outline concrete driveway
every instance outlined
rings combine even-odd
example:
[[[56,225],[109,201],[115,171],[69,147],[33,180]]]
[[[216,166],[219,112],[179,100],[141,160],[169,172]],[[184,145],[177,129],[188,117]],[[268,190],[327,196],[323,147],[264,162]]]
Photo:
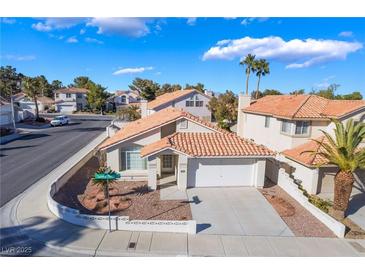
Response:
[[[187,190],[192,212],[193,217],[197,222],[197,232],[205,234],[238,235],[275,236],[295,236],[285,223],[257,189],[249,187],[235,187],[220,188],[192,188]]]

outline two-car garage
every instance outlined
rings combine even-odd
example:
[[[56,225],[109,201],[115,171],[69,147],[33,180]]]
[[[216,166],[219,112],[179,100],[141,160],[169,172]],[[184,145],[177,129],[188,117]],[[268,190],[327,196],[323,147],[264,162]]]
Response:
[[[234,186],[256,186],[256,171],[257,161],[255,159],[239,158],[190,158],[188,161],[188,166],[187,187],[221,187]]]

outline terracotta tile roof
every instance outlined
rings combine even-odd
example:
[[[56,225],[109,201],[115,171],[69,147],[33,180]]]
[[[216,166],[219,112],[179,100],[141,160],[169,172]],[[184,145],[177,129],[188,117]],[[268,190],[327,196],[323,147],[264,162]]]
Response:
[[[40,96],[42,97],[38,97],[37,100],[38,101],[44,104],[53,104],[54,102],[54,100],[50,98],[45,96]]]
[[[259,99],[248,107],[244,108],[243,111],[249,113],[254,113],[270,115],[278,117],[293,119],[319,119],[340,118],[345,115],[362,108],[365,108],[365,100],[332,100],[314,95],[270,95]]]
[[[124,95],[128,95],[133,97],[136,98],[140,97],[140,94],[139,96],[138,91],[126,90],[117,90],[116,92],[115,90],[115,95],[118,96]]]
[[[153,109],[158,107],[162,105],[167,103],[185,96],[190,94],[194,92],[196,92],[196,90],[192,89],[188,89],[184,90],[180,90],[168,93],[163,94],[157,97],[153,100],[149,102],[148,103],[147,108],[149,109]]]
[[[187,112],[174,108],[170,107],[154,113],[144,118],[142,118],[128,124],[114,135],[103,142],[99,147],[101,149],[105,148],[122,141],[138,135],[151,130],[180,119],[185,118],[212,129],[217,132],[228,133],[224,130]]]
[[[141,156],[144,157],[165,149],[173,149],[193,157],[216,157],[225,156],[229,157],[234,156],[273,156],[276,154],[264,146],[255,144],[254,142],[242,139],[235,134],[229,133],[216,133],[178,132],[164,138],[154,143],[144,146],[141,151]]]
[[[318,151],[318,153],[321,149],[321,146],[316,142],[312,140],[310,140],[310,141],[298,146],[294,147],[294,148],[283,151],[282,154],[288,158],[307,166],[313,167],[318,165],[321,164],[326,164],[327,160],[323,157],[319,155],[314,155],[311,153],[304,153],[302,152],[309,151]],[[320,137],[316,139],[316,140],[327,143],[327,139],[323,136]]]
[[[82,88],[78,88],[73,87],[69,88],[65,88],[56,90],[55,93],[79,93],[86,94],[90,91],[88,89]]]
[[[38,101],[44,104],[53,104],[54,102],[55,101],[51,98],[44,96],[39,96],[38,98],[37,96],[37,101]],[[25,93],[21,92],[21,93],[16,94],[14,99],[16,102],[21,100],[26,97],[31,101],[33,102],[33,99],[29,98],[28,97]]]

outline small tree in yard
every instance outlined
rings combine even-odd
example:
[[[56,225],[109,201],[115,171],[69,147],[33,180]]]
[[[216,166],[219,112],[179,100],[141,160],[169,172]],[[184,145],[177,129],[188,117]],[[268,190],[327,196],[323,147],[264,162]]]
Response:
[[[353,174],[356,170],[365,168],[365,148],[358,147],[365,137],[365,123],[361,122],[355,125],[353,120],[351,119],[347,121],[345,126],[339,120],[333,120],[335,127],[334,131],[335,135],[334,137],[324,131],[322,131],[325,137],[322,141],[314,140],[319,145],[319,149],[315,151],[307,151],[302,153],[310,153],[315,156],[321,156],[326,160],[318,166],[325,164],[332,164],[338,167],[339,170],[335,176],[334,199],[333,209],[331,211],[331,215],[338,219],[343,219],[348,206],[353,184],[355,179]]]
[[[138,106],[131,105],[131,106],[121,108],[117,111],[117,115],[119,118],[123,118],[126,117],[129,121],[133,121],[137,120],[141,118],[140,110]]]
[[[87,94],[87,100],[88,104],[92,110],[97,111],[103,111],[103,108],[109,95],[105,90],[107,89],[98,84],[90,84],[89,87],[89,91]]]
[[[110,168],[106,166],[106,153],[103,151],[99,150],[95,150],[94,153],[94,157],[95,155],[98,159],[99,165],[98,171],[97,169],[96,173],[114,173],[114,171]],[[108,185],[115,183],[115,181],[113,180],[97,180],[93,179],[93,184],[97,185],[98,186],[102,189],[104,194],[104,198],[107,199],[108,195]]]
[[[109,190],[108,184],[110,185],[115,183],[115,180],[97,180],[93,179],[93,184],[94,184],[98,186],[102,189],[104,194],[104,198],[107,199],[108,195],[108,188]],[[114,174],[115,172],[108,167],[104,166],[100,166],[97,171],[96,173],[107,173]]]

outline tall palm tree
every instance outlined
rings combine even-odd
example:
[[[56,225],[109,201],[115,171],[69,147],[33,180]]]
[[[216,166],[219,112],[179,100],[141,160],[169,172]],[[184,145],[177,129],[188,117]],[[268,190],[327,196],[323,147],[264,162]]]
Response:
[[[240,65],[245,66],[246,66],[245,72],[246,74],[246,95],[248,95],[248,87],[250,72],[253,71],[253,72],[255,71],[254,67],[255,55],[249,54],[240,62]]]
[[[32,99],[35,105],[35,112],[36,120],[39,120],[39,114],[38,103],[37,99],[40,94],[40,85],[39,80],[37,77],[31,78],[33,77],[25,77],[22,82],[24,91],[27,96]]]
[[[254,62],[254,68],[256,72],[256,76],[258,77],[257,86],[255,97],[255,99],[258,99],[259,89],[259,88],[261,77],[266,75],[270,73],[270,71],[269,62],[268,62],[264,59],[260,59]]]
[[[335,133],[334,137],[322,130],[324,137],[322,141],[318,140],[313,140],[319,144],[319,149],[316,151],[306,151],[313,155],[322,157],[325,160],[319,166],[326,164],[332,164],[338,167],[338,171],[335,176],[334,199],[332,214],[335,218],[340,219],[344,218],[346,209],[347,210],[354,180],[354,174],[355,170],[365,168],[365,148],[358,147],[365,137],[365,123],[361,122],[355,125],[354,121],[351,119],[347,121],[345,126],[339,120],[333,120],[335,126],[334,133]]]

